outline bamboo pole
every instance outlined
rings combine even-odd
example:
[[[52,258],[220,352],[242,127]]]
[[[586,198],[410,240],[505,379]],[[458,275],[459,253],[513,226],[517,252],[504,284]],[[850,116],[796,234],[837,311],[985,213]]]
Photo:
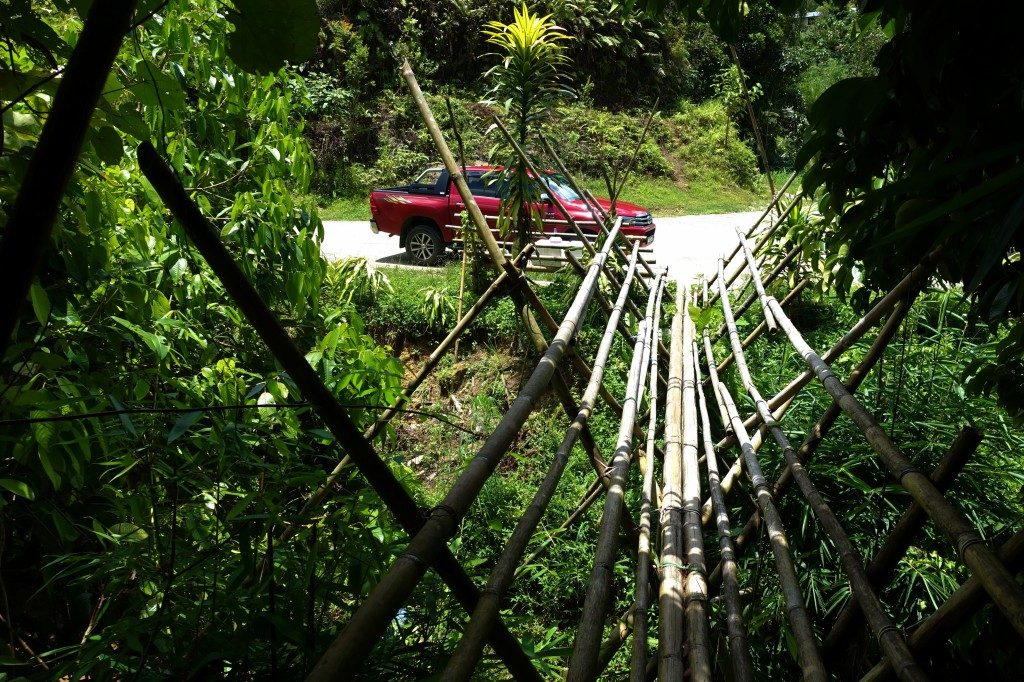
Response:
[[[744,351],[768,329],[763,319],[744,339],[741,344]],[[784,308],[793,300],[797,298],[800,294],[809,284],[809,280],[803,279],[787,293],[780,303]],[[720,373],[730,366],[734,359],[731,350],[728,354],[717,367]],[[774,397],[769,404],[777,404]],[[722,325],[723,334],[725,330],[724,325]]]
[[[682,534],[682,517],[683,383],[684,379],[683,358],[683,312],[685,308],[682,285],[677,282],[676,311],[672,318],[668,385],[666,395],[665,436],[665,458],[663,464],[663,490],[661,512],[661,552],[662,580],[659,596],[659,680],[682,680],[685,665],[683,647],[684,638],[683,573],[685,557]]]
[[[753,283],[755,293],[761,305],[765,323],[769,333],[773,335],[777,333],[778,329],[773,316],[768,307],[766,291],[759,275],[759,269],[748,242],[741,230],[737,230],[737,236],[740,242],[742,251]]]
[[[363,474],[409,535],[421,529],[423,519],[416,503],[351,420],[347,413],[295,345],[280,322],[239,268],[219,238],[218,233],[188,196],[181,183],[150,143],[146,142],[137,148],[140,168],[200,251],[247,319],[310,403],[314,407],[338,442],[343,444]],[[448,549],[444,546],[432,564],[463,606],[471,610],[480,596],[471,580]],[[531,679],[540,679],[533,665],[505,627],[500,625],[491,642],[513,675]]]
[[[863,568],[861,559],[838,519],[823,499],[796,455],[788,438],[771,414],[767,404],[757,388],[749,371],[739,337],[727,292],[720,288],[722,306],[737,369],[743,385],[782,452],[790,473],[796,481],[799,489],[818,519],[821,526],[839,552],[844,571],[851,582],[851,588],[883,650],[903,680],[922,680],[927,679],[908,649],[905,641],[883,608]],[[768,304],[747,241],[740,235],[741,243],[755,287],[763,306]],[[719,259],[720,274],[723,267],[723,260]]]
[[[633,248],[625,281],[605,329],[594,360],[593,371],[574,419],[568,429],[542,482],[528,507],[520,518],[491,572],[487,585],[443,674],[445,680],[468,680],[480,659],[487,635],[499,613],[500,601],[512,583],[514,572],[557,487],[575,445],[593,410],[610,352],[618,319],[621,315],[628,292],[628,286],[634,275],[637,263],[638,247]]]
[[[775,565],[787,606],[787,615],[797,643],[801,668],[805,679],[826,679],[814,634],[797,578],[797,573],[788,546],[781,518],[755,452],[727,388],[719,379],[710,340],[706,340],[705,351],[708,356],[708,369],[719,396],[724,403],[743,454],[743,464],[745,472],[753,484],[758,506],[768,525],[768,534],[775,560]],[[725,266],[723,258],[718,259],[718,284],[719,298],[729,331],[730,339],[734,339],[733,352],[736,356],[736,368],[744,368],[740,375],[746,374],[742,351],[736,352],[739,343],[725,282]],[[758,408],[768,410],[769,424],[774,422],[763,399],[758,402]]]
[[[743,453],[745,471],[753,486],[758,507],[766,523],[777,572],[787,609],[787,616],[797,647],[799,665],[805,680],[827,680],[828,676],[820,659],[816,641],[799,585],[783,524],[753,448],[728,389],[719,379],[709,338],[705,337],[705,352],[709,371],[717,399],[724,402]]]
[[[137,2],[133,0],[95,0],[89,10],[81,32],[69,58],[38,140],[22,179],[17,195],[10,206],[0,244],[0,335],[0,361],[4,358],[26,302],[33,281],[40,269],[64,195],[89,129],[91,119],[125,35],[129,33]]]
[[[646,455],[640,460],[643,477],[640,523],[640,535],[635,585],[634,624],[635,636],[633,642],[631,665],[631,679],[635,682],[644,682],[647,662],[647,637],[648,609],[650,592],[649,587],[651,520],[651,508],[655,503],[655,479],[654,472],[656,429],[658,419],[657,408],[658,384],[658,364],[659,360],[657,343],[651,343],[649,378],[650,405],[646,447]],[[660,336],[661,303],[664,287],[658,287],[652,324],[652,339],[657,340]]]
[[[802,244],[798,244],[791,249],[767,276],[762,279],[765,288],[773,283],[799,253],[801,252]],[[735,309],[735,315],[738,320],[754,302],[758,300],[757,292],[753,290]],[[723,323],[713,336],[713,341],[716,341],[727,332]]]
[[[753,665],[750,655],[746,629],[743,620],[739,588],[735,549],[732,536],[728,512],[721,486],[716,453],[712,438],[707,403],[700,375],[699,351],[697,341],[693,340],[693,359],[696,389],[699,404],[705,461],[719,540],[722,570],[727,633],[734,680],[738,682],[751,682],[753,678]]]
[[[586,276],[555,337],[511,407],[493,432],[456,481],[442,502],[430,512],[422,528],[410,541],[405,551],[399,555],[388,572],[376,586],[318,662],[308,679],[315,681],[331,679],[341,674],[354,674],[424,575],[427,566],[457,530],[459,524],[486,481],[504,456],[554,375],[555,370],[575,336],[596,288],[600,269],[610,247],[606,244],[592,262]]]
[[[898,304],[864,356],[849,376],[846,383],[851,392],[855,392],[881,358],[909,310],[911,301],[907,300]],[[804,463],[810,460],[817,448],[829,432],[842,410],[833,402],[809,431],[797,453],[798,461]],[[735,548],[738,555],[742,555],[751,542],[759,533],[761,520],[760,513],[755,511],[735,539]],[[772,488],[772,496],[778,500],[787,492],[793,481],[792,475],[786,467],[776,480]],[[713,587],[722,579],[722,564],[720,563],[711,574],[709,582]],[[774,417],[777,422],[782,417],[775,411]]]
[[[798,176],[798,172],[794,171],[787,179],[781,188],[775,194],[760,215],[746,232],[747,237],[752,236],[760,225],[776,206],[785,193]],[[739,252],[739,245],[737,244],[733,251],[726,258],[726,262],[730,264]],[[717,276],[715,272],[707,281],[708,286],[714,284]],[[791,210],[793,203],[788,209],[779,213],[779,217],[786,215]],[[710,300],[705,299],[705,307],[714,303],[714,297]]]
[[[987,603],[985,588],[975,575],[967,580],[933,613],[911,634],[909,641],[910,649],[916,653],[924,653],[935,646],[949,639],[964,621]],[[1000,547],[998,558],[1016,571],[1020,571],[1024,566],[1024,531],[1019,531]],[[862,682],[875,682],[889,678],[892,672],[888,660],[883,660],[862,678]]]
[[[650,321],[653,315],[654,296],[650,296],[647,305],[647,314],[640,323],[628,377],[623,411],[611,473],[613,484],[607,491],[598,537],[594,563],[584,603],[582,617],[576,635],[567,675],[568,682],[578,682],[596,677],[601,630],[608,609],[616,546],[630,459],[633,429],[646,368],[645,359],[648,349]],[[605,244],[612,242],[610,237]]]
[[[839,357],[870,330],[901,300],[921,287],[932,269],[935,258],[940,253],[940,249],[935,249],[882,298],[878,300],[866,314],[838,341],[821,357],[824,362],[829,363]],[[782,405],[791,401],[807,383],[815,377],[812,369],[808,369],[796,377],[767,402],[774,412]],[[760,417],[756,412],[744,422],[748,429],[760,424]],[[731,436],[719,444],[719,448],[734,444]],[[781,305],[776,300],[771,305]]]
[[[901,517],[866,569],[866,574],[874,589],[881,590],[891,578],[899,562],[927,519],[927,514],[915,501]],[[965,426],[930,476],[937,489],[945,494],[953,480],[976,450],[982,439],[982,433],[972,426]],[[863,622],[863,616],[857,602],[851,600],[840,613],[823,644],[823,653],[827,660],[837,655],[851,643],[851,637]]]
[[[678,286],[684,292],[681,297],[677,292],[677,304],[681,299],[683,316],[682,343],[683,380],[682,391],[682,447],[681,458],[682,528],[683,546],[687,559],[684,586],[687,642],[691,681],[711,680],[711,656],[706,575],[707,568],[704,555],[701,516],[701,496],[698,459],[698,429],[693,348],[695,329],[689,313],[690,295],[689,287]]]
[[[802,198],[802,191],[796,195],[790,203],[778,216],[761,235],[754,248],[755,254],[768,242],[785,219],[785,217]],[[727,287],[732,285],[743,270],[743,266],[739,266],[731,273],[726,281]],[[725,258],[727,271],[732,261],[740,252],[740,244],[738,243],[730,255]],[[713,290],[708,306],[715,304],[719,295],[717,291]],[[752,229],[747,232],[747,236],[751,237],[764,216],[762,216]],[[709,279],[709,286],[717,283],[718,279],[717,273]],[[767,215],[768,208],[764,215]]]
[[[826,389],[863,432],[870,445],[899,483],[913,496],[956,549],[959,557],[977,576],[996,604],[1019,634],[1024,635],[1024,591],[979,535],[963,514],[948,501],[925,474],[917,469],[858,400],[852,396],[832,373],[830,367],[806,342],[772,297],[768,302],[778,322],[795,348],[805,360]]]
[[[417,374],[396,398],[394,404],[385,410],[363,434],[363,438],[371,443],[392,419],[401,412],[401,408],[412,396],[415,391],[430,374],[452,346],[456,344],[462,334],[510,279],[510,274],[504,270],[499,275],[463,316],[445,338],[432,352]],[[285,529],[275,541],[280,544],[287,541],[300,529],[313,510],[319,507],[330,493],[337,479],[352,460],[350,455],[345,455],[328,475],[325,480],[310,497]],[[516,258],[513,264],[520,265],[528,259],[536,246],[530,243]]]
[[[775,194],[774,183],[771,175],[771,171],[759,124],[753,108],[753,103],[745,82],[745,76],[736,50],[734,45],[730,43],[729,46],[731,57],[737,69],[742,93],[755,136],[755,140],[764,166],[764,171],[773,195]]]

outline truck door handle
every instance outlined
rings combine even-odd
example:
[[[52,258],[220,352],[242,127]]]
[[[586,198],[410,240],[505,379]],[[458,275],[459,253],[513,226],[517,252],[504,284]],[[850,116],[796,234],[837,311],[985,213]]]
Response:
[[[465,204],[460,202],[457,202],[454,204],[456,208],[464,208],[465,206]]]

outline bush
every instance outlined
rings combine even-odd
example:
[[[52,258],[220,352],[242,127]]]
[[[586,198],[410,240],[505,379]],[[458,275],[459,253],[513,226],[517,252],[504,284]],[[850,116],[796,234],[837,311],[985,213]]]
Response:
[[[722,103],[717,100],[710,100],[696,105],[686,102],[681,103],[679,112],[669,119],[678,137],[679,156],[683,164],[684,172],[689,176],[729,183],[733,182],[743,187],[752,188],[757,177],[756,157],[750,147],[737,136],[735,126],[730,126],[727,111]],[[729,126],[734,129],[728,132]]]

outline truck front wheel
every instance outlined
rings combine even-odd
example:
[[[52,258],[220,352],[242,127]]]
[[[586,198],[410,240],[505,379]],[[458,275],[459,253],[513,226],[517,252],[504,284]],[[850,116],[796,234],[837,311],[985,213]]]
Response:
[[[443,240],[439,232],[433,226],[421,224],[412,227],[406,236],[405,242],[407,252],[411,261],[419,265],[434,265],[440,260],[445,248]]]

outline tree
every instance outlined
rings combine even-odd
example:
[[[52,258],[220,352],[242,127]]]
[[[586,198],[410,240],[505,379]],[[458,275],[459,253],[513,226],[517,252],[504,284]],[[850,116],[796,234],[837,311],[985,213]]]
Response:
[[[529,150],[535,132],[549,116],[557,101],[570,95],[571,91],[563,84],[559,70],[567,61],[562,43],[568,38],[548,17],[531,14],[525,3],[516,11],[513,23],[490,22],[485,30],[488,42],[498,48],[501,61],[485,74],[494,82],[489,98],[501,108],[509,120],[517,142],[522,149]],[[525,165],[515,153],[511,152],[505,165],[504,179],[509,185],[502,202],[499,229],[504,233],[514,227],[520,249],[530,241],[531,221],[538,231],[542,231],[542,216],[531,209],[542,199],[537,183],[531,178]]]

